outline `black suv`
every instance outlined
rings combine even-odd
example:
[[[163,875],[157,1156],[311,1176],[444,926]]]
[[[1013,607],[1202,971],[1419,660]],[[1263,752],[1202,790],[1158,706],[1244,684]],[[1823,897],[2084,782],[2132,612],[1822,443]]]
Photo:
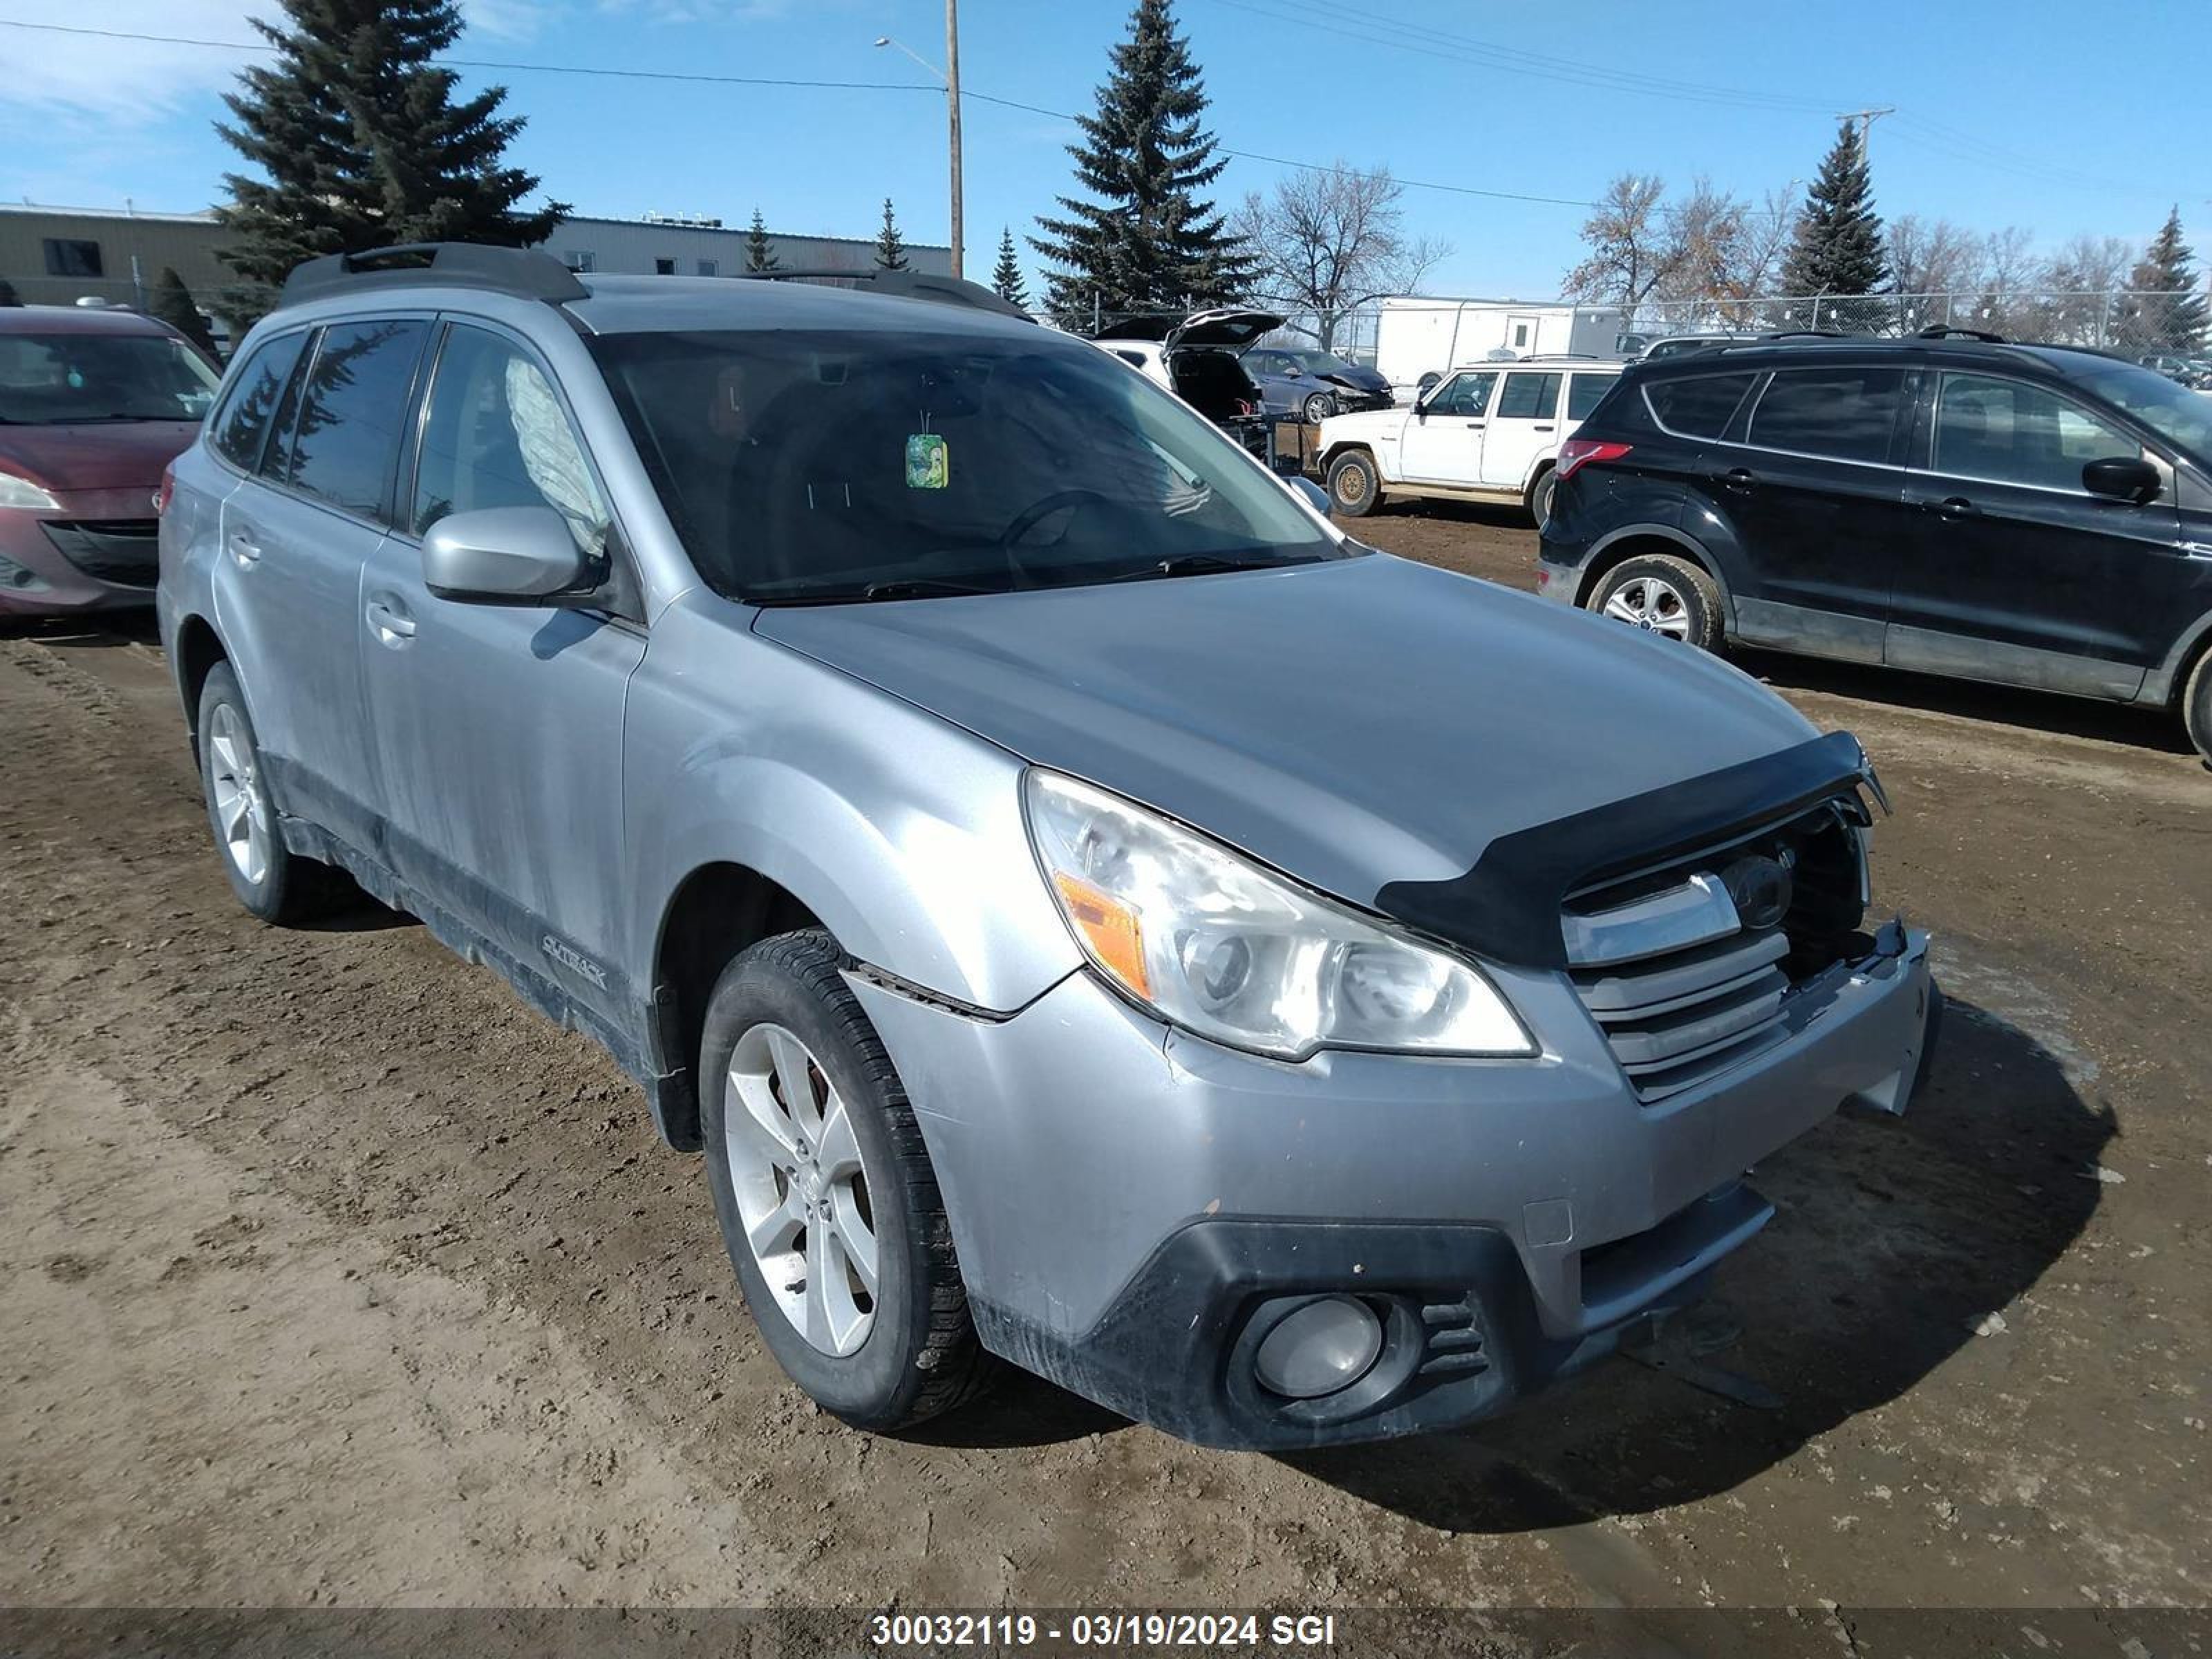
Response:
[[[2196,745],[2212,757],[2212,402],[2141,365],[2088,350],[1940,331],[1917,337],[1777,340],[1631,367],[1559,453],[1556,499],[1543,532],[1538,586],[1542,593],[1713,650],[1728,640],[1827,657],[2180,709]]]

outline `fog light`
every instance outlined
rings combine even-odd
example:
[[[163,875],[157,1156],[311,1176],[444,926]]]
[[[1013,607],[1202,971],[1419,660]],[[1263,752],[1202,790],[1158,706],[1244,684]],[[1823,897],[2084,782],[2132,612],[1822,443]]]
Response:
[[[1297,1400],[1313,1399],[1335,1393],[1358,1381],[1376,1362],[1383,1344],[1382,1322],[1366,1304],[1352,1297],[1340,1295],[1316,1299],[1285,1316],[1262,1339],[1254,1361],[1259,1381],[1274,1394]]]
[[[0,589],[21,592],[43,592],[49,586],[36,573],[0,555]]]

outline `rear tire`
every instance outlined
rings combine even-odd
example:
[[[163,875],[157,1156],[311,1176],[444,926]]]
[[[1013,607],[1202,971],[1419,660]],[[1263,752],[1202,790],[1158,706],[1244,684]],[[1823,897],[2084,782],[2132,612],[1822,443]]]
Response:
[[[1595,585],[1585,603],[1588,610],[1713,653],[1720,648],[1723,632],[1722,600],[1717,583],[1704,569],[1686,559],[1665,554],[1630,557],[1607,573]]]
[[[349,880],[341,871],[286,849],[258,744],[240,690],[228,662],[218,662],[209,671],[202,688],[196,727],[204,794],[219,855],[235,896],[248,911],[273,926],[297,926],[327,912],[346,894]]]
[[[916,1425],[972,1400],[997,1373],[974,1331],[945,1208],[914,1114],[883,1045],[842,975],[845,956],[827,933],[810,929],[767,939],[738,955],[721,975],[709,999],[702,1032],[699,1094],[707,1173],[725,1243],[763,1340],[791,1380],[825,1409],[859,1429],[889,1432]]]
[[[1339,456],[1328,470],[1328,491],[1333,510],[1352,518],[1365,517],[1382,503],[1380,475],[1370,455],[1364,451],[1351,451]]]
[[[2208,768],[2212,768],[2212,649],[2208,649],[2198,659],[2187,681],[2181,702],[2185,724],[2189,738],[2204,758]]]
[[[1557,484],[1556,468],[1547,466],[1530,483],[1525,497],[1525,505],[1540,532],[1545,527],[1550,516]]]

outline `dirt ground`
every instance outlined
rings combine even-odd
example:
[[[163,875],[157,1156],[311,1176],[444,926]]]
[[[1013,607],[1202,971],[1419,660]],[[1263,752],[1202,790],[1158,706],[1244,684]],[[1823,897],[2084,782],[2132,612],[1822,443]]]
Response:
[[[738,1305],[697,1163],[656,1143],[640,1094],[585,1040],[553,1028],[407,921],[365,906],[320,932],[268,931],[234,904],[212,851],[165,671],[144,628],[0,638],[0,1605],[657,1603],[1463,1606],[2203,1604],[2212,1598],[2206,1400],[2212,1163],[2212,781],[2166,724],[2131,713],[1773,659],[1748,664],[1822,725],[1856,730],[1876,757],[1899,812],[1876,831],[1877,896],[1935,931],[1953,1013],[1930,1091],[1905,1121],[1839,1117],[1759,1172],[1780,1218],[1725,1268],[1704,1333],[1741,1336],[1706,1361],[1780,1396],[1764,1412],[1626,1360],[1474,1431],[1413,1443],[1283,1458],[1198,1451],[1031,1382],[910,1441],[865,1437],[818,1414],[780,1376]],[[1391,550],[1525,585],[1534,537],[1510,514],[1449,511],[1378,516],[1360,532]]]

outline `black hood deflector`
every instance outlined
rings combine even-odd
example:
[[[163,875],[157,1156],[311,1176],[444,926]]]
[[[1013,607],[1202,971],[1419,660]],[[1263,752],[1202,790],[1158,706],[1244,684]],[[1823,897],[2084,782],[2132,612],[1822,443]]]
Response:
[[[1389,883],[1376,896],[1376,909],[1411,927],[1492,960],[1534,969],[1556,969],[1566,967],[1561,908],[1571,891],[1690,855],[1751,824],[1787,817],[1838,793],[1867,775],[1864,750],[1853,735],[1839,731],[1750,761],[1499,836],[1466,874],[1443,881]]]

